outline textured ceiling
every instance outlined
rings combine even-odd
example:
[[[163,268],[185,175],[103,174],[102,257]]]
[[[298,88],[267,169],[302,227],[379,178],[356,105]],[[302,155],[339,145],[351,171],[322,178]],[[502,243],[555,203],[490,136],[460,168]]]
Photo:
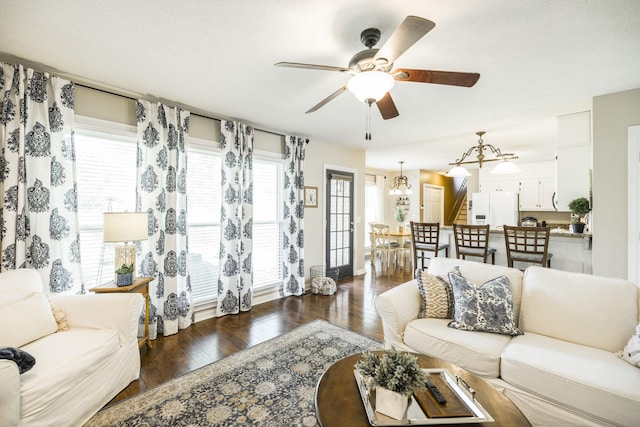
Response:
[[[367,167],[396,169],[398,160],[405,160],[404,168],[443,170],[476,140],[475,131],[486,130],[485,141],[520,156],[521,162],[554,158],[556,116],[591,109],[591,97],[640,87],[640,2],[635,0],[516,0],[379,0],[321,0],[200,1],[60,0],[47,2],[34,0],[0,0],[0,55],[17,57],[102,85],[180,103],[218,117],[229,117],[253,123],[259,128],[307,136],[315,140],[361,148],[367,152]],[[384,122],[375,107],[372,111],[372,141],[364,140],[366,107],[347,91],[311,115],[303,112],[345,84],[349,75],[334,72],[273,67],[279,60],[345,67],[353,54],[363,49],[359,32],[372,26],[381,29],[380,47],[408,14],[433,20],[437,26],[396,61],[395,67],[476,72],[482,75],[473,89],[398,81],[391,92],[401,116]]]

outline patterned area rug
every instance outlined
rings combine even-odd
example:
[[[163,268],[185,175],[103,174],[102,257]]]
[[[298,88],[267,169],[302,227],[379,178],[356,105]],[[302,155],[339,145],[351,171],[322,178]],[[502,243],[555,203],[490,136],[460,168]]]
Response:
[[[219,426],[316,426],[314,395],[316,384],[323,373],[333,362],[348,355],[370,349],[379,349],[383,344],[322,320],[317,320],[292,331],[189,373],[99,412],[85,426]]]

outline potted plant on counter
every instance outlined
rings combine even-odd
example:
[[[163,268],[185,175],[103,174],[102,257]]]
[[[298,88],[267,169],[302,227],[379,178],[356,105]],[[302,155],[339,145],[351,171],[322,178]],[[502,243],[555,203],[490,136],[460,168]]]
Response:
[[[383,351],[381,356],[375,353],[369,352],[363,353],[363,357],[356,363],[355,367],[368,385],[368,388],[375,388],[375,410],[395,419],[402,419],[408,407],[410,397],[412,393],[424,387],[426,372],[420,368],[417,357],[409,353],[397,351],[394,347]]]
[[[572,218],[573,222],[570,227],[570,231],[574,233],[583,233],[585,224],[583,223],[581,218],[585,216],[590,210],[589,202],[585,197],[580,197],[575,199],[570,202],[568,206],[572,214]]]

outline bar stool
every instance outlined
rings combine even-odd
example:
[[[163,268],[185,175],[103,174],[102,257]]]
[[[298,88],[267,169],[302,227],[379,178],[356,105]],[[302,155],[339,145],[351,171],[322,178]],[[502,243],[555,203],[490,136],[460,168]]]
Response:
[[[509,226],[505,225],[504,230],[505,242],[508,266],[513,267],[514,261],[526,262],[527,263],[539,264],[544,267],[551,268],[551,259],[553,254],[548,252],[550,229],[549,227],[529,227]]]
[[[412,237],[413,269],[418,268],[418,257],[420,260],[420,268],[425,269],[425,259],[430,259],[425,255],[430,252],[434,253],[435,258],[441,250],[445,250],[445,256],[449,257],[449,244],[439,244],[439,223],[421,223],[410,221]]]
[[[453,226],[457,256],[457,258],[466,259],[467,256],[481,257],[486,264],[489,253],[491,256],[491,262],[495,265],[495,260],[496,248],[488,248],[489,230],[490,225],[475,225],[455,224],[454,222]]]

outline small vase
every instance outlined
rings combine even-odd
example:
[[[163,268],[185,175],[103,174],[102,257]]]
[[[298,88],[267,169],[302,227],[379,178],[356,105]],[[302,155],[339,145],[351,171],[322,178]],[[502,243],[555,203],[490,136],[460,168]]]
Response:
[[[375,387],[376,395],[375,410],[394,419],[401,420],[404,418],[409,402],[409,397],[400,393],[395,392],[379,386]]]
[[[570,231],[573,233],[583,233],[584,231],[585,224],[581,223],[574,223],[570,225]]]
[[[119,287],[128,286],[132,284],[133,282],[133,273],[120,274],[116,273],[116,285]]]

